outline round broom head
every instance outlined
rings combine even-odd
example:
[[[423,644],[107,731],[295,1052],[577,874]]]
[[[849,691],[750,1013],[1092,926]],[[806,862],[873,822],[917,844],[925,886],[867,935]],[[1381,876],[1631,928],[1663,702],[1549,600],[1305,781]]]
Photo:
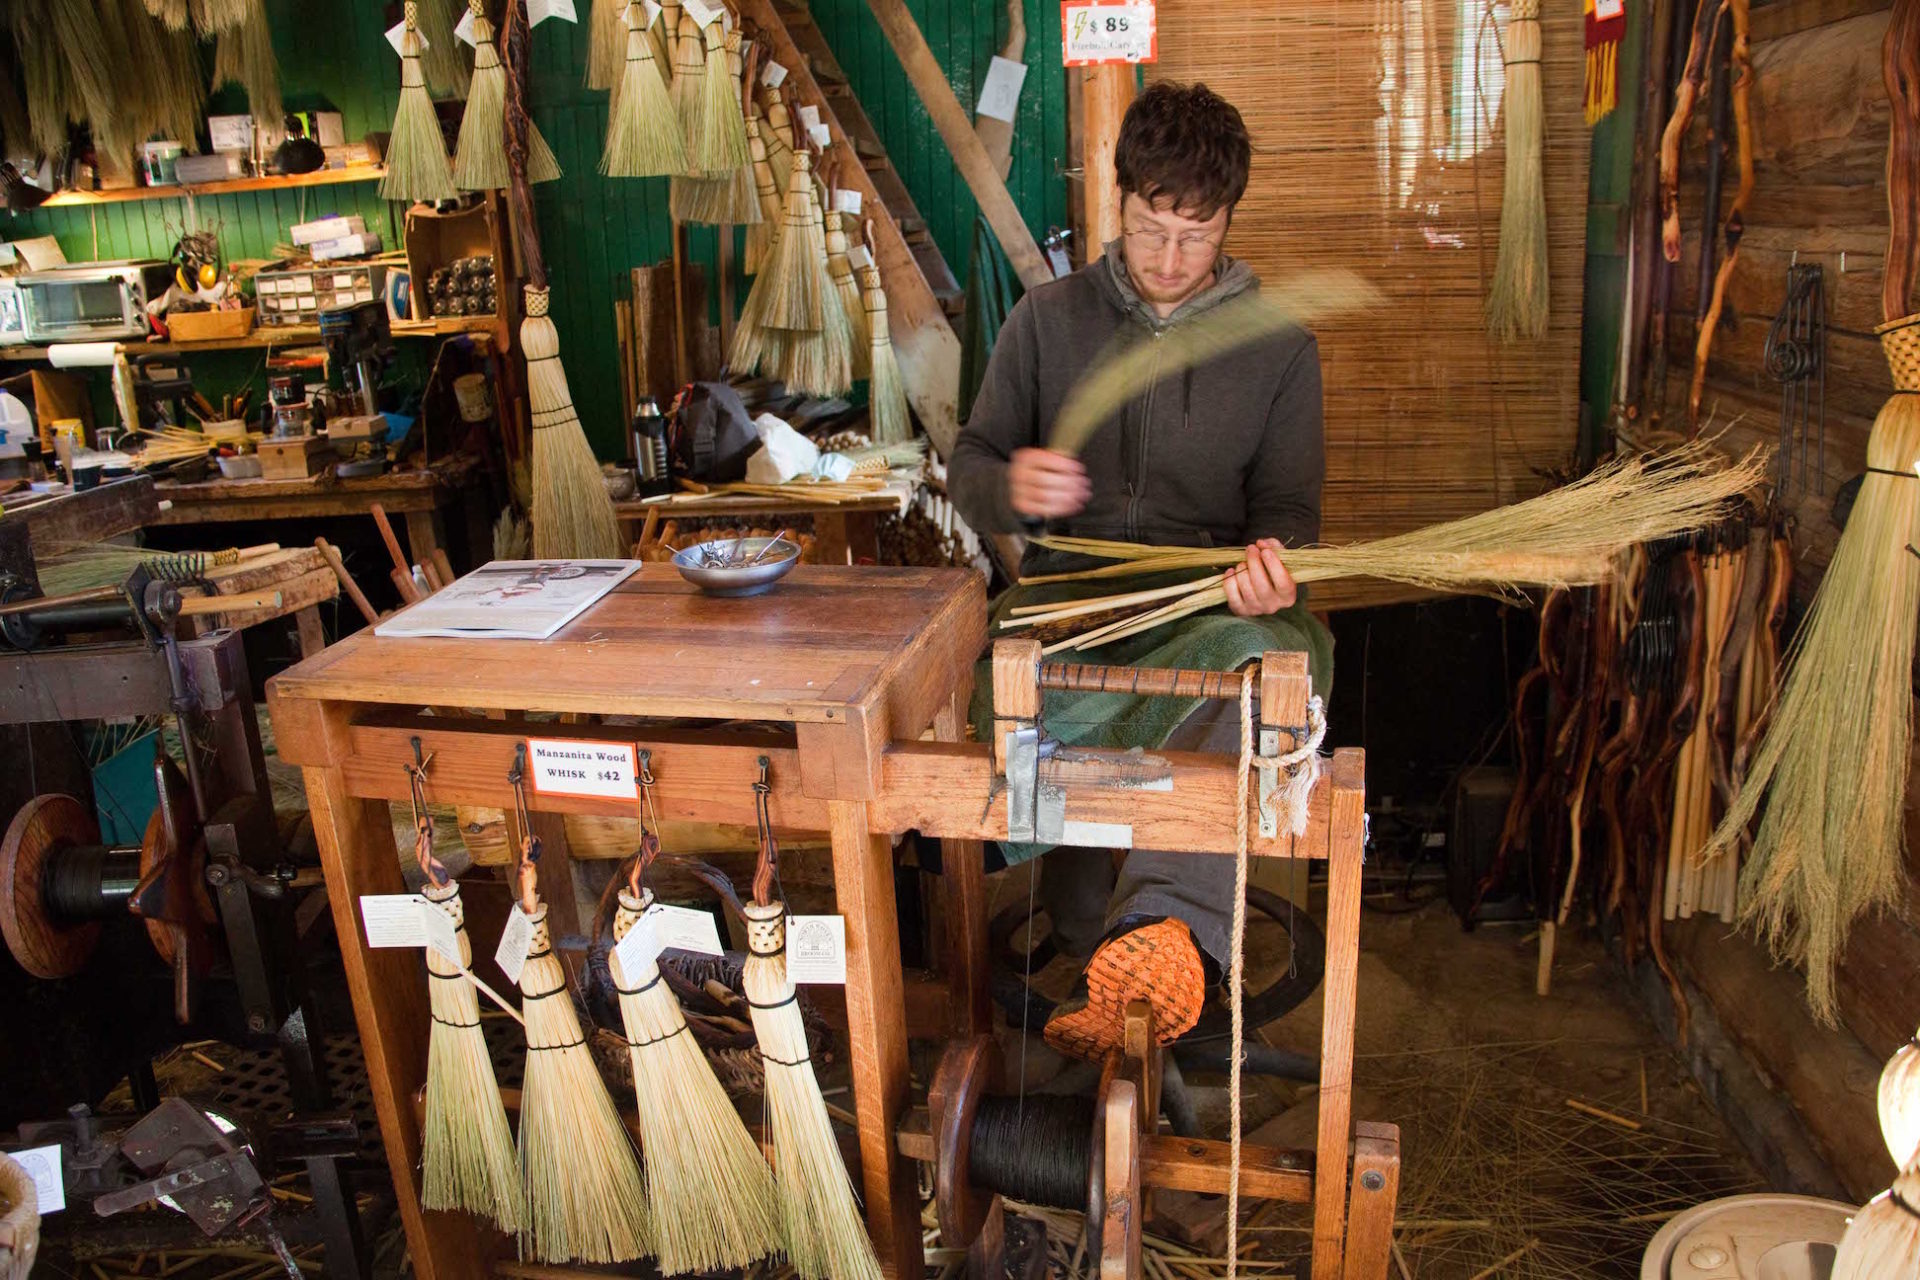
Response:
[[[646,1157],[645,1173],[660,1267],[666,1275],[740,1268],[782,1249],[773,1174],[688,1026],[676,996],[651,961],[634,973],[624,973],[618,953],[610,955],[633,1071],[639,1128]],[[617,946],[653,902],[650,891],[637,898],[622,890],[612,927]]]
[[[1920,1034],[1898,1049],[1888,1061],[1879,1080],[1877,1102],[1882,1133],[1896,1166],[1903,1169],[1914,1167],[1920,1160]]]
[[[526,317],[521,326],[521,341],[526,360],[532,443],[532,507],[534,554],[540,559],[561,558],[613,559],[621,557],[623,546],[611,501],[573,405],[559,353],[558,333],[549,315],[550,291],[529,287],[525,289]]]
[[[786,975],[784,904],[748,904],[744,909],[749,948],[742,981],[765,1070],[765,1099],[774,1145],[781,1220],[790,1264],[806,1280],[878,1280],[880,1273],[816,1078],[794,989]]]
[[[1867,1203],[1852,1219],[1840,1243],[1831,1272],[1831,1280],[1920,1280],[1920,1169],[1909,1169],[1898,1177],[1891,1188]]]
[[[870,366],[869,346],[870,342],[861,290],[848,257],[850,247],[843,214],[835,210],[827,210],[824,215],[825,243],[830,278],[842,304],[842,310],[851,324],[852,376],[856,379],[867,377]]]
[[[1504,341],[1539,337],[1545,334],[1549,316],[1548,255],[1542,161],[1543,110],[1539,0],[1515,0],[1505,41],[1506,153],[1498,255],[1487,310],[1489,332]]]
[[[648,1253],[649,1226],[644,1185],[631,1141],[599,1075],[574,1008],[566,974],[553,949],[544,905],[534,913],[529,952],[520,980],[528,1050],[520,1116],[519,1147],[528,1200],[528,1224],[521,1237],[523,1256],[546,1263],[579,1260],[602,1263],[628,1261]]]
[[[422,1134],[421,1204],[427,1209],[472,1212],[515,1234],[526,1222],[518,1156],[485,1039],[476,990],[460,970],[471,965],[471,950],[458,883],[450,880],[445,886],[426,885],[422,896],[453,921],[460,950],[460,967],[431,947],[426,950],[432,1021]]]
[[[625,38],[628,28],[626,0],[592,0],[589,22],[589,54],[586,78],[586,86],[591,90],[610,91],[617,87],[623,72],[624,59],[631,56],[629,43]]]
[[[651,38],[642,26],[645,10],[640,3],[627,5],[625,58],[609,118],[608,134],[600,166],[601,172],[612,177],[648,177],[684,173],[687,163],[683,134]]]
[[[387,171],[379,186],[381,198],[409,203],[453,199],[457,194],[441,130],[425,85],[417,23],[417,0],[406,0],[406,29],[402,38],[402,89],[386,157]]]

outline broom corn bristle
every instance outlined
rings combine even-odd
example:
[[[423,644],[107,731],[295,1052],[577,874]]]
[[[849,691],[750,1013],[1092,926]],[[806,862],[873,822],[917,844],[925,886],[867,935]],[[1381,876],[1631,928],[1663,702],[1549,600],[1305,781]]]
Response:
[[[559,353],[558,332],[549,314],[549,291],[528,287],[525,291],[527,313],[520,330],[526,362],[533,453],[531,517],[536,558],[568,558],[609,559],[621,557],[623,546],[611,501],[573,405]]]
[[[455,34],[455,0],[419,0],[419,29],[426,47],[422,55],[422,66],[430,92],[436,96],[463,99],[468,96],[470,70],[460,50],[460,42]]]
[[[633,974],[624,972],[617,950],[610,958],[633,1069],[637,1116],[646,1158],[645,1174],[660,1267],[666,1275],[740,1268],[783,1248],[774,1175],[689,1028],[676,996],[652,961]],[[616,944],[630,931],[652,901],[650,892],[637,899],[622,891],[613,927]]]
[[[686,174],[697,175],[702,172],[699,163],[705,144],[706,122],[703,113],[707,67],[701,30],[694,18],[681,10],[673,45],[673,74],[669,85],[670,99],[683,134],[683,144],[687,162]]]
[[[720,22],[709,23],[702,31],[705,61],[694,132],[696,137],[688,158],[691,169],[701,175],[725,174],[751,163],[741,105],[738,66],[730,66],[727,40],[739,41],[737,33],[730,38],[723,33]]]
[[[829,276],[840,299],[842,310],[851,324],[852,361],[851,374],[854,379],[867,378],[870,370],[870,337],[861,289],[848,256],[850,245],[843,214],[836,210],[827,210],[824,215],[825,239]]]
[[[381,198],[409,203],[453,199],[457,193],[438,120],[425,85],[417,23],[417,0],[406,0],[406,28],[402,38],[402,89],[386,156],[387,170],[379,186]]]
[[[806,1029],[787,976],[784,954],[784,904],[751,904],[745,909],[750,944],[742,979],[765,1071],[765,1098],[773,1140],[782,1228],[791,1265],[805,1280],[880,1280],[880,1272],[809,1056]]]
[[[250,110],[255,119],[279,122],[284,116],[278,65],[262,0],[252,0],[246,20],[220,34],[217,41],[213,77],[215,86],[230,82],[239,84],[246,93]]]
[[[460,971],[471,966],[471,951],[457,881],[440,888],[430,884],[422,892],[432,907],[445,913],[454,923],[460,953],[458,966],[430,946],[426,952],[432,1020],[422,1136],[421,1204],[426,1209],[472,1212],[515,1234],[526,1220],[518,1157],[480,1021],[477,992]]]
[[[810,154],[804,151],[795,151],[781,230],[762,280],[768,290],[763,322],[769,327],[792,330],[819,331],[824,323],[823,295],[830,289],[824,273],[824,239],[815,216]]]
[[[826,255],[824,227],[818,189],[812,181],[796,185],[794,190],[804,190],[807,207],[806,245],[811,257],[806,267],[814,276],[807,288],[818,298],[821,320],[817,329],[791,329],[784,334],[784,351],[778,373],[791,390],[822,397],[841,395],[852,386],[853,325],[832,282]],[[769,327],[783,328],[770,320]]]
[[[903,381],[891,340],[886,298],[877,268],[870,265],[862,268],[862,304],[869,333],[869,408],[871,435],[876,445],[891,445],[905,442],[911,438],[912,428]]]
[[[591,90],[608,91],[616,89],[623,74],[623,60],[631,56],[631,45],[627,38],[627,0],[592,0],[589,22],[589,53],[585,84]]]
[[[602,1263],[629,1261],[649,1252],[650,1226],[644,1184],[634,1149],[585,1042],[565,971],[553,951],[544,906],[535,910],[528,956],[520,978],[528,1051],[521,1103],[519,1147],[528,1200],[528,1223],[521,1236],[524,1256],[543,1262],[584,1261]]]
[[[1548,251],[1543,176],[1543,110],[1539,0],[1515,0],[1505,43],[1505,167],[1498,254],[1487,310],[1489,332],[1505,342],[1544,335],[1549,317]]]
[[[643,25],[646,11],[638,2],[627,5],[625,59],[610,112],[608,133],[600,167],[602,172],[613,177],[648,177],[682,173],[688,166],[683,132],[651,39]]]

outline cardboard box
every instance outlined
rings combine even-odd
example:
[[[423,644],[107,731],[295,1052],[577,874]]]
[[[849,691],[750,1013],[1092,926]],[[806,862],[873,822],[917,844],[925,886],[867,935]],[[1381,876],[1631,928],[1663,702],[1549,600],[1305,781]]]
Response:
[[[331,216],[295,224],[289,230],[292,245],[307,246],[351,236],[364,234],[366,230],[364,218],[358,214],[346,216]]]
[[[210,138],[211,149],[216,152],[232,151],[251,154],[254,143],[254,120],[250,114],[209,116],[207,121]]]
[[[405,223],[405,248],[413,291],[413,312],[416,319],[426,319],[425,290],[436,269],[450,266],[461,258],[492,254],[498,268],[510,260],[501,257],[501,249],[489,207],[483,203],[468,208],[442,214],[422,205],[408,211]],[[505,300],[496,296],[496,308]]]
[[[365,233],[317,242],[308,247],[314,260],[320,262],[377,254],[383,251],[383,243],[379,234]]]
[[[334,461],[333,445],[320,436],[306,436],[285,440],[265,440],[258,445],[263,479],[304,479],[325,469]]]
[[[35,369],[1,380],[0,387],[24,402],[33,414],[43,448],[51,455],[53,444],[51,423],[57,420],[78,419],[83,425],[83,444],[92,445],[94,417],[87,382],[73,372]]]

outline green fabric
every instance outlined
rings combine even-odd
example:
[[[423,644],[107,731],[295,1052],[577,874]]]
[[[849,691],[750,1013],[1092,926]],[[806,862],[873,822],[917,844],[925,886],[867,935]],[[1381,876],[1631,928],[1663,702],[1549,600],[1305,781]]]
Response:
[[[988,362],[1003,325],[1024,291],[984,215],[976,218],[971,270],[968,277],[962,327],[962,358],[959,383],[958,420],[965,424],[987,371]]]
[[[1325,626],[1308,611],[1304,599],[1284,611],[1261,618],[1240,618],[1222,608],[1182,618],[1132,637],[1087,651],[1062,651],[1049,660],[1146,667],[1230,671],[1240,669],[1270,650],[1306,652],[1314,693],[1325,699],[1330,692],[1333,672],[1333,638]],[[1201,700],[1100,693],[1044,692],[1041,719],[1046,736],[1069,746],[1123,750],[1162,748],[1176,727],[1201,706]],[[1127,578],[1017,586],[996,601],[989,620],[989,638],[1019,637],[1025,629],[1002,630],[998,624],[1017,606],[1062,602],[1129,590],[1149,590],[1204,576],[1205,572],[1183,571]],[[971,714],[977,740],[990,742],[992,730],[992,662],[983,659],[977,666]],[[1048,851],[1049,845],[1001,843],[1008,863],[1020,863]]]

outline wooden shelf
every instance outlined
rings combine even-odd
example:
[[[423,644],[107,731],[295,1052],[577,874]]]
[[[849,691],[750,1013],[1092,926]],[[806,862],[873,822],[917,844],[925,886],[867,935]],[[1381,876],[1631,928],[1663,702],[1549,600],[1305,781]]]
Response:
[[[260,326],[243,337],[201,341],[121,342],[122,351],[129,356],[139,355],[267,348],[320,343],[321,335],[318,325]],[[441,337],[464,333],[488,333],[501,323],[497,315],[440,319],[426,324],[393,325],[391,332],[395,338]],[[46,360],[49,348],[43,346],[0,347],[0,362],[11,361]]]
[[[55,194],[42,204],[42,208],[72,207],[135,201],[272,191],[380,180],[386,172],[383,165],[355,165],[340,169],[325,169],[301,175],[278,175],[232,179],[189,185],[183,184],[98,191],[66,191]]]

